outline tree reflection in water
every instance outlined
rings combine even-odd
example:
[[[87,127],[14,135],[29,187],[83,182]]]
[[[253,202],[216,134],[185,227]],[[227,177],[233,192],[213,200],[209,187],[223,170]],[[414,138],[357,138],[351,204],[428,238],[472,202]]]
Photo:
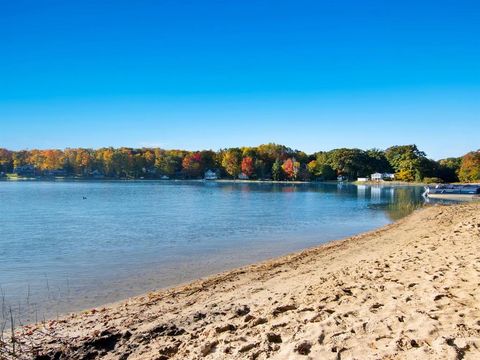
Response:
[[[385,209],[387,216],[393,221],[398,220],[408,215],[425,204],[425,200],[422,196],[422,188],[420,187],[415,188],[412,195],[412,188],[402,188],[398,187],[400,188],[395,188],[394,195],[394,201],[388,204],[386,204]]]

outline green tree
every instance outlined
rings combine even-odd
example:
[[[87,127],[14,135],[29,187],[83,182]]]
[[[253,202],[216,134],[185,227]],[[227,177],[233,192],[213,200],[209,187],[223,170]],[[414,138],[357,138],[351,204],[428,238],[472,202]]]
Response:
[[[416,145],[405,145],[401,146],[395,146],[388,148],[385,152],[386,157],[394,170],[395,170],[397,179],[405,181],[421,181],[426,174],[425,163],[426,157],[425,153],[419,150]]]
[[[341,175],[346,176],[351,179],[355,179],[360,176],[365,176],[370,174],[369,161],[369,157],[365,151],[358,149],[339,148],[341,149],[335,149],[328,152],[321,152],[316,154],[316,158],[317,168],[321,166],[328,165],[335,171],[337,175]],[[324,169],[328,172],[328,168]]]
[[[448,158],[446,159],[442,159],[438,161],[438,168],[436,176],[442,179],[446,182],[456,182],[460,180],[458,176],[459,172],[461,166],[462,158]]]
[[[181,170],[182,166],[182,155],[177,154],[174,152],[168,152],[164,150],[159,149],[155,149],[155,167],[157,172],[161,175],[165,175],[171,177]]]
[[[308,163],[307,168],[310,173],[315,179],[327,181],[325,180],[335,180],[336,178],[336,173],[334,169],[329,165],[322,163],[317,162],[317,160],[313,160]]]
[[[254,167],[255,165],[255,173],[256,173],[258,178],[261,179],[265,179],[267,176],[267,169],[266,165],[264,161],[260,159],[256,159],[255,162]]]
[[[368,172],[367,175],[377,172],[384,173],[389,173],[393,171],[393,170],[386,156],[384,151],[377,149],[370,149],[366,151],[367,161],[366,167]]]
[[[273,164],[272,167],[272,174],[273,180],[277,181],[281,180],[282,176],[282,165],[280,161],[281,160],[277,158]]]
[[[220,167],[220,162],[218,162],[217,154],[214,151],[210,150],[206,150],[199,153],[201,153],[204,170],[211,169],[216,169]]]

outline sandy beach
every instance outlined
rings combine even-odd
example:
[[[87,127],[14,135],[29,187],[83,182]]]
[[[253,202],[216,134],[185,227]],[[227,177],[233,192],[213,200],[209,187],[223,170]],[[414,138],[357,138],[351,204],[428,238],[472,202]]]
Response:
[[[151,293],[106,306],[66,316],[58,320],[16,329],[15,358],[63,359],[298,359],[480,359],[480,202],[451,206],[432,206],[424,208],[393,224],[378,230],[279,258],[216,275],[174,288]],[[4,358],[15,357],[4,352]]]

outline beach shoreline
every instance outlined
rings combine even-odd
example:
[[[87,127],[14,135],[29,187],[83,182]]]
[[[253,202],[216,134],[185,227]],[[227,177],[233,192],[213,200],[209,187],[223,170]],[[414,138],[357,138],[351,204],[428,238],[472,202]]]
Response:
[[[329,359],[366,358],[457,358],[459,352],[466,360],[480,355],[480,293],[478,281],[480,274],[480,202],[449,206],[429,206],[385,227],[345,239],[335,241],[288,255],[217,274],[185,284],[143,295],[39,324],[18,328],[16,334],[18,353],[21,348],[26,357],[33,354],[40,359],[66,358],[143,359],[211,359],[324,358]]]

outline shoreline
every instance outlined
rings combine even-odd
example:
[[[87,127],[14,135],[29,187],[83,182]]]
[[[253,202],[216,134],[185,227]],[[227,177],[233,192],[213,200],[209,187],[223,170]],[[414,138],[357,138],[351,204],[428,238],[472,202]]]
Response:
[[[128,182],[132,181],[145,182],[195,182],[218,183],[274,183],[297,184],[326,183],[339,183],[335,180],[325,181],[312,181],[290,180],[258,180],[254,179],[250,180],[246,179],[230,179],[226,178],[224,179],[220,178],[215,180],[197,179],[178,179],[174,178],[170,179],[150,178],[110,178],[106,177],[100,178],[74,177],[49,177],[45,176],[33,177],[10,177],[0,177],[0,180],[7,181],[48,181],[52,182],[73,181],[112,182]]]
[[[352,184],[357,185],[379,186],[425,186],[429,184],[422,182],[414,182],[394,181],[363,181],[365,182],[357,181],[353,181]]]
[[[234,358],[303,358],[307,355],[324,358],[333,358],[357,356],[361,358],[390,358],[448,356],[463,348],[466,355],[480,352],[480,325],[472,320],[480,318],[480,290],[473,283],[480,273],[480,268],[473,268],[471,262],[478,261],[480,226],[480,203],[425,207],[402,219],[379,229],[345,239],[334,241],[288,255],[224,272],[171,288],[160,290],[47,322],[17,329],[17,337],[38,345],[37,352],[46,355],[58,352],[74,360],[85,356],[133,359],[161,359]],[[97,342],[113,342],[113,347],[108,349],[92,345]],[[458,323],[467,329],[458,336]],[[447,277],[447,284],[435,284]],[[428,275],[419,275],[422,270]]]
[[[426,183],[412,182],[389,181],[377,182],[367,181],[369,182],[347,181],[340,182],[335,180],[317,181],[283,180],[254,180],[232,179],[219,179],[215,180],[195,179],[146,179],[134,178],[130,179],[124,178],[87,178],[65,177],[29,177],[0,177],[0,181],[11,182],[25,181],[34,182],[149,182],[170,183],[175,182],[210,183],[255,184],[290,184],[294,185],[313,184],[337,184],[357,185],[380,186],[390,186],[394,187],[411,186],[423,186],[427,185]],[[460,184],[468,184],[466,183],[457,183]]]

